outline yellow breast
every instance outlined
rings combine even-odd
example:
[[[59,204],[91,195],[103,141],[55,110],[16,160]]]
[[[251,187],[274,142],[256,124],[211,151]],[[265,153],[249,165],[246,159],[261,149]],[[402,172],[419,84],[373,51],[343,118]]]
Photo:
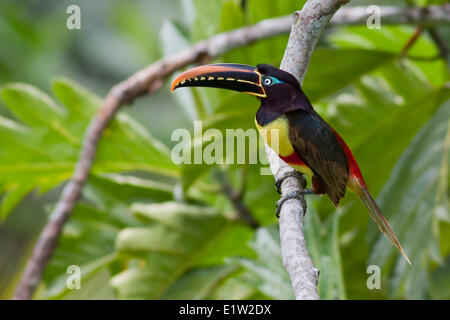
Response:
[[[294,150],[289,138],[289,131],[288,120],[286,116],[282,116],[264,126],[259,125],[255,118],[256,127],[262,136],[269,147],[273,149],[279,156],[284,157],[290,156],[294,151]],[[291,163],[287,163],[292,167],[298,171],[307,175],[312,176],[312,172],[308,166],[304,165],[299,165]]]
[[[259,132],[262,136],[267,144],[280,156],[287,156],[291,155],[294,151],[289,138],[289,133],[288,120],[286,116],[281,116],[268,124],[264,126],[260,126],[255,118],[256,126]]]

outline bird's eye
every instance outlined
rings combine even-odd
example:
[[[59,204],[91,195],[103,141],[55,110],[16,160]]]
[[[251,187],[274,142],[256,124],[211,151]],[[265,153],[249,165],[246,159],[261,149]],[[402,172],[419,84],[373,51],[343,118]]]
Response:
[[[265,78],[264,80],[264,84],[267,85],[271,85],[272,83],[272,79],[268,78]]]

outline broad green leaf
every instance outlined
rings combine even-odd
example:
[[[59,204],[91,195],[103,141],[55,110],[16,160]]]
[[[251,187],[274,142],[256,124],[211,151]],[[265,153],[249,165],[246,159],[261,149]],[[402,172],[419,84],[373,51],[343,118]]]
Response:
[[[318,291],[320,298],[325,300],[338,299],[346,299],[345,285],[342,271],[343,269],[340,253],[339,222],[344,210],[337,210],[329,217],[325,221],[321,222],[313,203],[308,206],[308,212],[304,219],[304,225],[306,244],[314,263],[314,266],[319,269],[320,273]]]
[[[312,102],[325,97],[341,89],[360,78],[363,75],[377,69],[393,59],[394,55],[388,52],[372,50],[346,49],[317,49],[313,53],[308,71],[305,76],[303,88],[306,94]]]
[[[5,219],[7,214],[29,193],[35,188],[34,181],[31,181],[27,183],[13,185],[6,189],[6,193],[4,195],[2,199],[0,210],[0,220]]]
[[[328,100],[327,104],[316,105],[318,110],[343,138],[352,150],[372,194],[375,197],[389,176],[391,171],[402,152],[409,144],[417,132],[434,113],[444,99],[442,90],[433,89],[427,80],[407,70],[407,64],[397,68],[398,61],[379,70],[370,76],[366,76],[354,84],[355,89],[341,94]],[[347,292],[353,292],[357,295],[348,297],[383,298],[380,291],[368,290],[366,286],[366,268],[362,267],[366,262],[369,253],[367,246],[364,241],[366,230],[363,226],[370,220],[366,210],[356,197],[349,192],[340,204],[344,205],[351,200],[352,205],[341,219],[340,227],[341,233],[346,234],[350,237],[342,249],[343,261],[346,261],[345,278],[352,277],[355,281],[347,282]],[[318,206],[319,212],[323,214],[328,214],[334,210],[326,197]],[[384,68],[394,68],[397,72],[397,77],[391,72],[389,80],[384,77]],[[402,96],[400,92],[409,92],[417,99]],[[409,73],[410,81],[403,81],[404,77],[404,73]],[[416,84],[410,85],[413,80],[423,84],[417,89]]]
[[[258,229],[250,244],[252,248],[258,255],[258,259],[238,258],[232,258],[229,263],[235,263],[241,266],[246,270],[248,275],[243,281],[269,297],[276,299],[293,299],[294,297],[290,280],[288,275],[282,264],[278,229],[273,226],[269,228],[262,228]]]
[[[445,263],[434,270],[433,271],[430,276],[430,294],[432,299],[446,299],[446,300],[450,299],[450,293],[448,289],[450,286],[450,271],[448,258]]]
[[[61,79],[53,82],[53,89],[55,96],[68,110],[73,120],[80,121],[80,126],[83,126],[83,123],[89,121],[95,114],[98,107],[101,102],[99,98],[91,93],[85,88],[84,88],[70,80],[66,79]]]
[[[291,14],[296,11],[302,9],[302,8],[306,0],[291,0],[281,1],[259,0],[248,0],[247,7],[247,13],[250,23],[255,23],[261,20],[269,18],[278,16],[282,16]]]
[[[224,32],[245,26],[245,18],[244,13],[240,6],[233,2],[225,2],[222,8],[220,22],[220,31]],[[241,50],[237,49],[239,50],[234,50],[224,55],[223,59],[226,61],[244,63],[250,59],[249,54],[249,50]]]
[[[61,299],[71,292],[66,285],[66,281],[69,275],[67,272],[69,266],[75,266],[80,268],[82,277],[81,278],[82,291],[84,281],[92,277],[106,268],[117,259],[114,249],[114,242],[119,230],[125,226],[119,223],[112,218],[108,217],[107,213],[97,208],[82,204],[78,204],[74,210],[72,219],[65,227],[61,236],[57,250],[46,268],[43,279],[45,286],[45,290],[42,296],[48,298],[57,299]]]
[[[290,15],[295,11],[301,9],[305,1],[301,0],[297,1],[298,0],[273,1],[269,0],[249,0],[247,3],[246,17],[249,24],[253,24],[265,19],[280,16]],[[268,63],[277,66],[279,65],[283,56],[286,46],[288,38],[288,35],[284,35],[260,41],[251,45],[248,49],[248,56],[249,60],[247,63],[254,65],[261,63]]]
[[[223,265],[218,266],[194,269],[190,270],[173,285],[169,289],[161,298],[171,300],[202,300],[210,298],[214,291],[221,287],[223,281],[238,269],[235,266]]]
[[[63,273],[55,279],[53,279],[52,286],[47,288],[43,298],[48,299],[85,299],[105,299],[105,296],[110,299],[114,299],[114,293],[112,289],[108,284],[108,281],[111,275],[107,267],[118,258],[114,252],[88,264],[79,266],[80,265],[67,265],[66,273]],[[69,287],[67,283],[73,269],[70,269],[70,266],[77,268],[79,267],[81,272],[79,280],[80,288],[78,289]],[[98,288],[102,288],[99,292]]]
[[[368,99],[360,103],[344,102],[340,104],[341,110],[333,117],[329,119],[332,125],[347,143],[352,150],[355,157],[372,192],[376,192],[387,178],[391,169],[402,152],[417,131],[433,114],[437,107],[441,102],[441,91],[425,91],[417,100],[398,105],[394,102],[388,106]],[[384,152],[388,140],[390,145],[389,152]],[[365,86],[366,91],[371,90]],[[383,168],[382,172],[377,168]],[[376,163],[372,159],[377,159]]]
[[[90,177],[89,183],[107,195],[114,195],[115,198],[128,204],[138,201],[166,201],[173,198],[174,186],[170,184],[152,180],[137,177],[129,175],[118,174],[114,174],[102,174]]]
[[[248,275],[245,271],[237,271],[225,279],[222,280],[221,284],[214,289],[210,294],[208,298],[210,299],[225,300],[223,299],[239,300],[243,300],[247,299],[252,300],[265,300],[270,298],[263,294],[251,286],[247,284],[245,280]]]
[[[171,20],[165,20],[160,32],[160,40],[163,52],[166,56],[177,53],[191,45],[187,35],[179,24]],[[174,96],[178,103],[189,118],[193,120],[204,118],[206,114],[205,108],[201,99],[199,96],[199,88],[190,88],[190,90],[178,90]],[[174,75],[171,79],[172,81],[178,75]]]
[[[192,0],[195,8],[195,18],[193,27],[191,32],[192,38],[195,42],[204,39],[208,38],[212,36],[218,32],[221,11],[221,7],[224,0]]]
[[[394,254],[396,258],[392,281],[391,294],[395,296],[399,296],[401,288],[404,288],[406,297],[413,298],[424,298],[423,293],[426,288],[426,268],[425,259],[430,256],[433,244],[439,236],[433,226],[437,221],[440,212],[445,212],[448,217],[448,176],[450,136],[449,132],[450,106],[448,99],[424,127],[419,132],[409,146],[404,152],[393,170],[389,179],[378,198],[379,202],[404,248],[413,263],[411,267],[397,255],[395,249],[380,235],[374,244],[370,258],[371,263],[380,265],[384,268],[389,268],[389,262]]]
[[[116,243],[117,250],[122,257],[132,259],[138,259],[138,266],[131,267],[113,277],[111,283],[121,298],[134,299],[153,299],[162,298],[170,291],[172,286],[181,285],[177,282],[183,278],[186,272],[196,265],[214,263],[220,263],[225,257],[236,253],[236,248],[245,246],[245,242],[237,243],[227,252],[221,244],[229,238],[229,233],[233,233],[238,241],[240,234],[234,227],[235,223],[229,220],[212,208],[203,207],[172,202],[148,205],[138,204],[133,204],[132,209],[138,219],[146,223],[146,227],[132,228],[126,228],[119,233]],[[216,247],[224,255],[211,261],[211,253]]]
[[[104,268],[94,274],[90,277],[82,277],[82,285],[81,290],[71,290],[62,296],[54,297],[58,299],[71,300],[112,300],[116,299],[115,293],[112,288],[108,285],[108,281],[111,277],[111,273],[108,269]]]
[[[83,139],[89,122],[98,109],[101,100],[87,90],[69,80],[59,80],[54,82],[54,92],[65,108],[61,107],[48,96],[32,86],[21,84],[9,84],[2,87],[2,97],[7,106],[22,122],[4,118],[0,118],[0,137],[3,143],[0,152],[0,181],[7,195],[3,200],[0,211],[0,216],[5,217],[24,196],[35,187],[42,192],[48,191],[71,176],[81,148]],[[106,130],[100,142],[98,154],[92,172],[143,171],[156,172],[163,175],[176,176],[179,168],[170,160],[168,149],[152,137],[149,132],[138,123],[125,114],[119,113]]]
[[[261,170],[263,166],[255,165],[249,165],[248,168],[246,187],[244,195],[244,200],[247,205],[256,219],[263,225],[271,224],[277,221],[275,213],[275,204],[278,199],[279,201],[279,194],[276,192],[274,176],[270,175],[262,175]],[[241,177],[236,177],[236,184],[240,182]],[[264,167],[270,170],[267,163]],[[261,150],[264,150],[262,146],[260,146]]]
[[[381,50],[399,55],[402,49],[412,36],[415,31],[413,27],[407,26],[383,26],[382,29],[369,29],[365,26],[351,26],[349,27],[342,27],[335,30],[329,37],[330,42],[342,48],[362,48],[376,50]],[[439,87],[443,85],[448,77],[448,73],[444,59],[434,59],[422,61],[413,57],[424,58],[431,58],[436,57],[438,53],[438,49],[426,32],[422,32],[421,36],[416,41],[406,54],[412,58],[411,62],[420,69],[434,86]]]
[[[191,156],[190,164],[186,163],[182,165],[182,180],[183,186],[186,190],[206,171],[216,164],[225,163],[237,163],[237,154],[239,152],[245,155],[245,159],[250,159],[250,154],[255,158],[255,147],[251,151],[248,138],[246,138],[246,148],[241,148],[244,146],[238,144],[235,134],[240,134],[239,132],[230,130],[236,129],[240,131],[250,129],[249,134],[259,139],[259,135],[255,129],[253,117],[247,113],[248,107],[237,111],[222,112],[209,117],[203,123],[201,136],[193,136],[192,141],[185,141]],[[208,148],[213,148],[217,146],[218,152],[222,153],[223,157],[218,156],[213,158],[215,159],[212,164],[205,163],[208,155],[212,154],[215,155],[219,154],[207,152]],[[233,152],[231,151],[231,139],[235,140]],[[200,164],[196,161],[199,158]],[[227,136],[227,130],[230,131]],[[226,161],[227,155],[230,155]],[[200,156],[196,157],[196,153]],[[227,151],[227,145],[229,150]]]
[[[55,254],[46,269],[44,280],[46,288],[42,296],[54,299],[69,299],[74,293],[66,287],[66,281],[68,277],[66,270],[71,265],[79,266],[81,270],[81,283],[82,287],[80,293],[85,292],[85,283],[92,278],[97,278],[98,273],[112,274],[114,264],[119,264],[115,247],[115,243],[118,233],[125,227],[137,227],[143,225],[136,220],[129,209],[129,205],[134,201],[153,201],[170,199],[172,195],[170,187],[162,183],[136,177],[114,174],[105,174],[100,176],[91,176],[88,184],[83,190],[83,201],[76,206],[71,218],[65,227]],[[108,278],[101,286],[108,287]]]
[[[64,114],[64,110],[57,106],[53,100],[48,96],[40,91],[36,88],[26,84],[14,83],[4,87],[2,91],[2,97],[5,102],[13,113],[24,123],[32,127],[46,126],[53,127],[51,123],[59,122],[59,118]],[[62,133],[57,131],[56,133]]]

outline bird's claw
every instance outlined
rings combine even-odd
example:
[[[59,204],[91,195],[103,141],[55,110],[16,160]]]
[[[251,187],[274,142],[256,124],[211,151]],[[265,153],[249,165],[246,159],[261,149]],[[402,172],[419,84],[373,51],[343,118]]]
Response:
[[[275,184],[277,192],[280,194],[282,193],[281,190],[281,185],[286,178],[291,177],[295,177],[299,179],[304,179],[303,175],[300,172],[296,171],[290,171],[286,173],[282,176],[282,177],[276,180]]]
[[[303,204],[305,208],[306,207],[305,198],[304,200],[303,195],[308,194],[314,194],[314,191],[311,189],[306,189],[302,190],[299,190],[288,193],[287,195],[282,197],[276,204],[276,217],[279,219],[282,206],[287,200],[294,199],[300,200]]]

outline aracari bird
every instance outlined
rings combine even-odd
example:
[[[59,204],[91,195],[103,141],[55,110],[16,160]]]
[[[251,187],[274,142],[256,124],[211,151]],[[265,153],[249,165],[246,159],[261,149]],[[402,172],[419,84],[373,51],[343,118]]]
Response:
[[[348,188],[355,193],[361,200],[380,229],[387,237],[393,245],[397,247],[406,260],[411,263],[382,212],[370,194],[358,165],[349,147],[339,135],[313,108],[296,78],[287,72],[267,64],[261,64],[256,67],[238,64],[213,64],[195,67],[182,73],[173,81],[171,90],[181,87],[214,87],[238,91],[258,97],[262,103],[256,113],[256,126],[265,139],[267,144],[289,165],[301,173],[312,177],[312,189],[301,192],[303,194],[327,194],[336,207]],[[285,200],[298,197],[299,193],[286,195],[280,199],[278,209]],[[276,146],[271,139],[271,130],[276,130],[279,138]],[[286,176],[277,181],[277,189],[285,178]],[[268,130],[263,134],[262,129]]]

